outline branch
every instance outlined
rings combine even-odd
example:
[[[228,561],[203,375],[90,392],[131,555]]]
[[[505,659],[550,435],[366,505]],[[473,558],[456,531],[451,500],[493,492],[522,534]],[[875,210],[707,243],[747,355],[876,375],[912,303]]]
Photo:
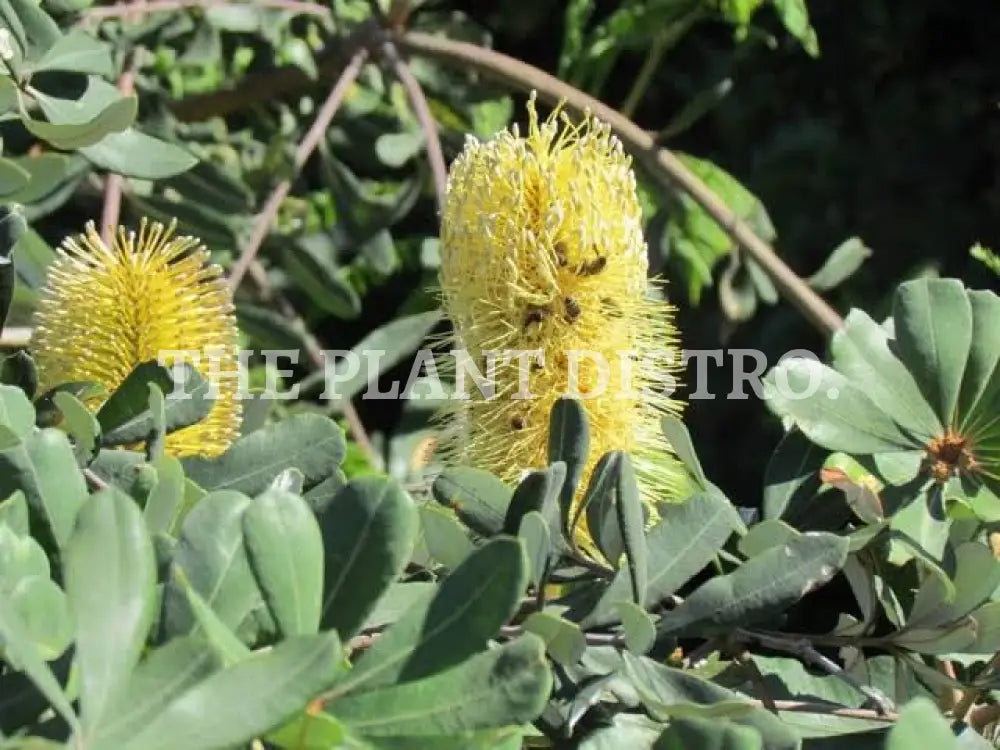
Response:
[[[124,180],[119,173],[108,173],[105,178],[104,195],[101,222],[101,237],[106,246],[110,246],[113,240],[116,228],[119,221]],[[136,49],[132,53],[126,69],[118,80],[118,89],[123,95],[128,96],[134,94],[134,83],[140,50]],[[134,5],[124,6],[130,10]]]
[[[342,72],[320,109],[311,127],[296,149],[294,160],[294,167],[296,174],[302,168],[328,128],[333,117],[359,73],[368,55],[366,49],[358,49]],[[277,184],[268,198],[255,223],[251,235],[240,256],[230,270],[229,279],[230,287],[235,290],[253,261],[261,245],[269,232],[282,201],[287,195],[291,187],[291,178],[283,180]]]
[[[766,647],[789,653],[809,662],[849,685],[861,693],[883,714],[895,712],[895,707],[891,701],[877,689],[864,684],[848,673],[839,665],[819,652],[804,638],[791,638],[761,633],[739,628],[734,635],[737,639],[755,641]]]
[[[151,13],[172,12],[191,8],[204,9],[247,6],[283,10],[305,15],[312,15],[332,21],[332,15],[330,9],[319,4],[302,0],[254,0],[249,3],[229,2],[225,0],[138,0],[138,2],[90,8],[84,11],[81,16],[81,22],[97,22],[108,19],[143,15]]]
[[[525,90],[535,89],[541,98],[553,104],[565,101],[568,107],[580,113],[588,110],[609,125],[618,135],[625,146],[662,185],[685,192],[709,214],[729,236],[761,266],[784,297],[827,335],[843,326],[842,318],[807,283],[793,272],[766,242],[760,239],[702,180],[692,173],[675,154],[658,146],[650,134],[612,108],[541,70],[504,54],[472,44],[410,30],[397,38],[397,43],[404,52],[429,57],[455,66],[473,70],[506,84]]]
[[[443,210],[447,179],[447,169],[436,124],[423,91],[409,65],[399,54],[394,44],[388,41],[382,44],[382,53],[391,64],[395,74],[406,91],[415,114],[425,138],[428,158],[430,163],[434,180],[438,209]]]
[[[828,703],[790,700],[774,700],[773,705],[776,710],[781,711],[804,713],[811,713],[863,720],[892,723],[898,720],[899,716],[897,712],[890,712],[882,713],[876,710],[844,708],[832,706]],[[755,704],[763,706],[763,701],[752,699]]]

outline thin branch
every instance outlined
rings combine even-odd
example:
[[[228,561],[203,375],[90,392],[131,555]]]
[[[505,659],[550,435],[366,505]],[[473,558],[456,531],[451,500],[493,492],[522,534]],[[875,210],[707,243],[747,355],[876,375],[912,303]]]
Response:
[[[666,27],[656,35],[639,72],[621,108],[621,113],[627,117],[631,118],[650,84],[655,73],[661,62],[663,57],[687,32],[697,21],[704,17],[705,12],[702,6],[696,5],[692,10],[669,26]]]
[[[820,714],[845,718],[892,723],[898,720],[899,716],[897,712],[887,712],[883,713],[875,710],[865,709],[839,708],[823,702],[818,702],[787,700],[774,700],[773,705],[779,711]],[[763,701],[753,699],[754,703],[763,706]]]
[[[658,146],[650,134],[612,108],[541,70],[504,54],[472,44],[409,30],[396,39],[400,49],[407,53],[426,56],[459,67],[474,70],[488,77],[524,90],[536,90],[541,98],[553,104],[564,101],[568,107],[580,113],[588,110],[611,127],[618,135],[625,146],[661,184],[685,192],[708,213],[729,236],[761,266],[784,297],[821,331],[828,334],[842,327],[843,321],[837,312],[783,262],[771,246],[760,238],[698,177],[673,153]]]
[[[343,101],[350,87],[357,77],[368,56],[366,49],[359,49],[354,54],[336,82],[321,107],[312,125],[296,149],[294,160],[294,168],[296,173],[302,168],[328,128],[333,117]],[[240,256],[230,270],[229,279],[230,287],[235,290],[253,261],[261,245],[269,232],[282,201],[287,195],[291,187],[291,179],[284,179],[276,185],[258,216],[249,239]]]
[[[124,179],[121,174],[110,172],[105,177],[103,204],[100,229],[101,237],[105,245],[111,245],[119,220]],[[132,52],[126,68],[120,77],[118,83],[118,89],[125,97],[134,94],[134,84],[138,61],[141,50],[137,49]]]
[[[957,719],[965,721],[976,702],[983,691],[983,688],[974,686],[964,691],[954,708],[953,712],[953,716]],[[983,679],[995,672],[1000,668],[1000,653],[996,653],[980,674],[976,676],[976,681],[982,683]]]
[[[382,54],[390,63],[396,76],[405,90],[425,138],[427,153],[433,175],[438,208],[443,210],[447,177],[447,168],[436,124],[423,91],[407,62],[400,55],[392,42],[387,41],[382,44]]]
[[[254,0],[248,3],[229,2],[225,0],[140,0],[134,3],[89,8],[81,14],[81,21],[89,22],[154,13],[174,12],[179,10],[195,8],[204,10],[214,8],[243,7],[248,6],[289,11],[295,13],[320,17],[331,21],[332,17],[330,9],[320,4],[303,0]]]
[[[744,629],[738,629],[735,634],[736,638],[742,640],[753,640],[764,646],[789,653],[809,662],[849,685],[861,693],[882,713],[888,714],[896,710],[893,702],[878,690],[861,682],[830,659],[819,652],[804,638],[791,638],[761,633]]]
[[[14,349],[26,347],[30,341],[32,333],[32,328],[25,326],[18,326],[14,327],[5,327],[0,334],[0,349]]]
[[[307,355],[314,366],[322,371],[327,364],[320,344],[289,300],[281,292],[276,292],[271,288],[265,270],[256,259],[249,266],[248,275],[260,291],[262,302],[274,301],[279,312],[302,336]],[[350,435],[376,467],[381,465],[381,458],[373,445],[361,419],[351,400],[346,398],[340,407],[346,421]]]
[[[109,489],[109,485],[90,468],[83,468],[83,474],[87,483],[91,489],[98,491]]]

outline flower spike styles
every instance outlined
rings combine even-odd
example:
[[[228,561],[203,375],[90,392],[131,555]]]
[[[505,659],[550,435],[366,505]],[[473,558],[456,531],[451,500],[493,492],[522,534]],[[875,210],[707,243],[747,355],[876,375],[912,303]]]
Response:
[[[486,468],[509,482],[516,482],[524,471],[546,465],[549,416],[556,399],[565,394],[576,396],[587,412],[591,436],[590,453],[576,503],[597,460],[609,450],[627,450],[634,458],[642,496],[655,519],[655,504],[675,498],[684,483],[684,472],[661,433],[660,418],[681,408],[668,394],[679,365],[672,307],[652,293],[641,216],[632,164],[608,126],[588,115],[576,125],[558,110],[540,124],[531,97],[527,137],[521,137],[516,127],[483,143],[471,138],[451,168],[443,211],[440,280],[444,308],[454,325],[453,347],[464,350],[484,374],[492,351],[541,351],[542,361],[494,358],[493,398],[472,390],[470,398],[446,408],[440,451],[445,461]],[[585,528],[577,542],[590,541]],[[524,395],[524,377],[531,397]]]
[[[170,364],[169,350],[197,351],[201,358],[196,367],[203,376],[211,377],[211,358],[216,358],[219,372],[216,401],[204,420],[166,435],[165,448],[169,454],[212,456],[222,454],[237,436],[242,409],[237,394],[238,335],[230,293],[219,267],[208,262],[208,250],[195,238],[174,236],[174,227],[143,220],[137,233],[120,226],[110,246],[104,242],[90,221],[84,234],[65,240],[50,268],[36,314],[32,348],[38,367],[42,392],[65,382],[97,382],[112,393],[138,364],[152,360]]]

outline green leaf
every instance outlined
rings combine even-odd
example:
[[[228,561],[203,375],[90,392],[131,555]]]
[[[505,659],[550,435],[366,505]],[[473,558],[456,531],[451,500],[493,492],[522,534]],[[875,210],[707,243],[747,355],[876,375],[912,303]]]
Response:
[[[784,436],[773,453],[765,471],[763,498],[763,519],[770,519],[787,517],[791,520],[803,518],[808,503],[820,488],[819,471],[827,454],[804,436],[800,430],[794,428]]]
[[[686,426],[680,418],[671,414],[661,417],[661,428],[672,451],[683,464],[691,476],[704,488],[708,480],[702,468]]]
[[[0,425],[7,426],[16,437],[23,438],[30,434],[35,424],[35,411],[30,401],[20,388],[9,385],[0,385]]]
[[[430,332],[441,320],[441,312],[436,310],[397,318],[369,333],[350,350],[353,356],[363,361],[357,372],[352,374],[343,372],[339,368],[350,360],[338,361],[332,377],[328,374],[318,374],[314,377],[325,380],[326,390],[324,397],[331,401],[331,407],[362,392],[372,380],[396,366],[421,346]],[[314,379],[306,378],[302,383],[303,391],[315,383]],[[327,368],[333,367],[334,362],[327,362]]]
[[[198,164],[198,158],[182,146],[153,137],[129,127],[119,132],[111,132],[92,145],[80,147],[80,153],[96,166],[112,172],[139,179],[153,180],[176,176]]]
[[[763,739],[758,731],[752,727],[742,726],[729,721],[692,717],[675,717],[653,746],[653,750],[687,750],[692,747],[701,750],[767,750]]]
[[[589,428],[585,412],[582,406],[577,400],[567,397],[560,397],[554,404],[550,417],[548,444],[548,454],[549,462],[561,461],[566,464],[566,476],[560,496],[560,514],[563,534],[568,534],[570,513],[573,498],[580,482],[589,452]]]
[[[163,533],[175,536],[184,511],[185,479],[182,466],[177,458],[170,456],[164,456],[152,463],[156,473],[156,480],[147,497],[144,509],[144,516],[151,535]]]
[[[533,633],[541,638],[545,645],[545,649],[554,661],[566,666],[571,666],[579,662],[586,647],[585,637],[578,625],[549,612],[534,612],[527,617],[522,624],[525,631]]]
[[[1000,406],[1000,326],[1000,297],[991,292],[974,290],[967,292],[972,312],[972,335],[968,358],[964,372],[958,412],[960,433],[971,434],[972,430],[991,423],[992,417]]]
[[[31,177],[28,172],[15,162],[10,159],[0,159],[0,198],[7,199],[15,195],[29,184]],[[9,264],[9,259],[0,256],[2,263]]]
[[[5,527],[18,536],[29,536],[29,523],[28,505],[23,491],[17,490],[4,500],[0,501],[0,528]]]
[[[165,395],[164,412],[166,430],[172,431],[194,424],[207,416],[214,404],[208,381],[189,363],[178,364],[176,383],[170,369],[153,362],[145,362],[136,366],[98,410],[97,419],[103,431],[102,444],[106,446],[124,445],[146,440],[155,432],[156,417],[150,407],[150,385],[155,385]]]
[[[320,529],[310,508],[298,494],[271,488],[252,502],[243,515],[243,533],[250,564],[270,611],[284,637],[314,633],[319,629],[323,592],[324,549]]]
[[[198,683],[161,708],[160,712],[137,733],[119,746],[123,750],[173,750],[181,746],[187,750],[207,750],[241,745],[288,720],[334,681],[340,666],[340,644],[334,632],[311,636],[301,636],[283,641],[270,650],[253,656]]]
[[[252,652],[226,624],[222,622],[203,597],[193,589],[182,570],[174,569],[174,579],[182,590],[196,622],[197,627],[223,666],[230,666],[244,660]]]
[[[34,72],[49,70],[67,71],[109,77],[115,73],[111,55],[111,48],[81,29],[70,29],[66,34],[58,38],[52,46],[30,67]]]
[[[174,639],[149,654],[134,670],[125,687],[111,707],[106,718],[97,729],[93,739],[94,747],[111,749],[118,747],[156,718],[163,708],[215,672],[220,665],[218,659],[199,637],[183,637]]]
[[[623,541],[632,593],[632,600],[641,607],[645,602],[648,577],[647,564],[647,551],[644,534],[644,524],[643,509],[633,468],[627,453],[623,453],[621,459],[621,469],[617,476],[616,487],[617,500],[615,508]]]
[[[819,270],[806,280],[817,291],[829,291],[838,286],[857,271],[865,260],[871,256],[872,252],[859,237],[850,237],[835,248]]]
[[[98,725],[125,684],[138,661],[154,618],[156,572],[153,548],[141,513],[129,497],[114,489],[95,493],[81,508],[74,531],[66,550],[66,591],[75,623],[76,660],[79,667],[81,708],[84,727],[90,730]]]
[[[457,568],[475,548],[468,531],[452,511],[434,503],[422,503],[419,508],[422,544],[430,558],[450,570]]]
[[[478,654],[451,668],[420,680],[346,696],[333,703],[330,710],[353,729],[367,736],[419,735],[427,738],[489,728],[496,728],[528,722],[540,715],[551,690],[552,682],[540,639],[533,636],[525,636],[494,649]]]
[[[294,467],[303,474],[305,487],[310,488],[336,472],[344,456],[345,448],[343,430],[330,419],[314,414],[296,414],[276,424],[269,425],[238,439],[224,455],[216,459],[186,458],[182,461],[187,476],[205,490],[232,489],[251,495],[256,495],[265,490],[276,476],[286,469]],[[274,445],[282,446],[280,453],[274,450]]]
[[[541,514],[536,511],[530,511],[522,517],[518,532],[518,536],[524,543],[529,562],[529,582],[537,588],[545,578],[552,549],[551,536],[549,525]]]
[[[494,475],[485,470],[465,467],[446,468],[446,469],[434,479],[431,490],[438,502],[452,509],[460,519],[475,532],[488,536],[503,532],[505,519],[513,496],[512,490]]]
[[[711,631],[723,631],[729,627],[750,625],[782,611],[810,591],[829,580],[843,564],[847,556],[848,540],[832,534],[814,532],[802,535],[779,547],[773,547],[744,563],[732,573],[716,577],[703,584],[674,609],[663,616],[658,629],[660,636],[686,632],[696,627],[701,635]]]
[[[942,423],[922,394],[914,376],[891,350],[885,329],[860,310],[853,310],[846,316],[844,328],[834,334],[831,344],[832,363],[834,368],[850,380],[853,385],[860,389],[905,431],[918,440],[925,442],[942,431]]]
[[[21,120],[28,131],[59,149],[68,150],[82,149],[100,142],[110,133],[121,131],[130,126],[135,119],[137,108],[137,100],[135,96],[121,97],[103,106],[94,115],[81,115],[78,103],[40,95],[36,99],[50,121],[46,122],[23,116]],[[90,88],[81,101],[86,101],[90,94]]]
[[[808,10],[805,0],[770,0],[784,26],[801,44],[803,48],[810,56],[815,57],[819,56],[819,48],[817,35],[809,21]]]
[[[799,429],[812,441],[827,449],[858,454],[887,452],[915,447],[912,439],[857,386],[839,373],[811,358],[796,357],[784,359],[766,375],[763,382],[765,398],[769,407],[780,416],[792,418]]]
[[[536,510],[544,516],[550,514],[558,518],[558,497],[565,480],[566,468],[562,462],[557,462],[543,470],[533,471],[524,476],[514,492],[506,511],[503,526],[504,533],[516,534],[525,515]],[[552,530],[558,533],[558,525]]]
[[[243,540],[242,517],[251,500],[245,496],[233,491],[216,491],[203,497],[185,518],[173,559],[174,567],[180,570],[196,592],[201,595],[226,626],[235,631],[260,601],[260,593],[250,568]],[[188,634],[194,625],[194,617],[174,573],[164,590],[163,619],[168,634]]]
[[[886,750],[911,750],[916,747],[931,747],[942,750],[960,747],[948,723],[942,716],[938,707],[930,699],[919,697],[906,704],[900,713],[899,719],[890,730],[886,745]]]
[[[321,620],[323,629],[336,629],[343,639],[353,636],[363,624],[379,598],[402,571],[412,554],[418,521],[416,509],[410,497],[394,479],[380,477],[358,477],[343,487],[319,516],[325,561],[324,565]]]
[[[75,523],[77,514],[87,495],[86,483],[79,470],[67,435],[59,430],[50,428],[36,431],[14,445],[0,451],[0,497],[5,497],[17,490],[23,491],[34,518],[40,520],[46,533],[61,548],[66,544]]]
[[[946,586],[937,575],[929,574],[917,592],[906,626],[931,627],[947,623],[969,614],[988,600],[1000,584],[1000,565],[988,547],[977,541],[969,541],[958,546],[954,553],[954,571],[951,584]]]
[[[4,0],[0,5],[0,17],[3,21],[3,25],[9,32],[17,43],[26,62],[31,62],[40,58],[59,40],[61,33],[55,21],[32,0]]]
[[[62,413],[69,433],[73,438],[77,456],[81,462],[88,462],[96,453],[101,432],[100,424],[92,412],[78,399],[66,390],[53,394],[53,401]]]
[[[31,356],[23,350],[19,350],[0,360],[0,384],[15,386],[30,398],[33,398],[37,389],[38,381],[37,368]]]
[[[42,658],[51,661],[63,654],[73,640],[73,625],[66,598],[62,590],[46,576],[33,576],[25,577],[18,581],[4,594],[9,597],[12,607],[24,625],[26,634],[31,638]]]
[[[636,657],[626,652],[622,655],[627,673],[631,679],[643,704],[653,717],[661,720],[681,718],[717,719],[724,717],[738,725],[755,729],[763,739],[767,750],[799,750],[801,739],[779,719],[767,711],[752,704],[745,697],[686,671],[665,667],[646,657]]]
[[[3,643],[6,661],[15,661],[20,669],[28,676],[54,709],[67,723],[74,732],[79,732],[79,723],[67,696],[35,645],[9,599],[0,596],[0,639]]]
[[[357,293],[347,280],[337,265],[332,241],[327,241],[326,236],[320,236],[318,240],[311,238],[304,238],[287,246],[282,256],[285,270],[319,308],[324,311],[341,318],[352,319],[357,318],[361,311],[361,302]]]
[[[616,566],[624,549],[624,542],[618,517],[616,512],[617,498],[617,486],[622,469],[623,451],[610,451],[601,457],[593,469],[587,489],[577,515],[585,510],[588,531],[604,557]]]
[[[953,425],[956,421],[958,400],[966,361],[971,348],[973,320],[971,304],[960,281],[952,279],[922,279],[901,284],[894,297],[893,314],[897,347],[901,358],[913,374],[926,398],[933,405],[942,424]]]
[[[655,641],[656,629],[652,617],[643,609],[633,602],[622,600],[615,603],[616,609],[622,624],[626,644],[630,652],[637,655],[641,655],[650,649]]]
[[[366,690],[391,684],[419,679],[462,662],[469,656],[485,648],[487,642],[515,612],[526,584],[526,561],[523,547],[518,540],[499,536],[480,547],[443,581],[433,599],[421,606],[416,606],[388,629],[358,659],[353,670],[332,689],[331,700],[364,686]]]
[[[671,504],[663,508],[660,522],[647,532],[648,566],[647,601],[651,606],[671,595],[711,562],[733,532],[743,526],[737,513],[725,497],[715,491],[693,495],[683,503]],[[630,599],[630,584],[627,571],[621,569],[616,575],[592,611],[584,617],[581,623],[584,628],[609,624],[616,618],[616,602]]]
[[[399,168],[419,153],[423,147],[425,141],[420,130],[395,133],[383,133],[376,138],[374,146],[376,155],[383,164],[393,168]]]

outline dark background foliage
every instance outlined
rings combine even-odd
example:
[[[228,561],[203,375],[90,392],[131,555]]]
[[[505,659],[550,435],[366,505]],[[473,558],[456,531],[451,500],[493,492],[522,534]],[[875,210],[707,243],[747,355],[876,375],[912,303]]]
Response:
[[[771,9],[760,10],[755,23],[776,34],[777,46],[771,50],[763,36],[734,48],[732,27],[722,22],[707,22],[692,29],[662,63],[634,116],[638,123],[653,130],[669,120],[695,93],[728,76],[735,84],[719,105],[671,145],[714,162],[735,176],[763,201],[778,233],[777,248],[794,269],[805,276],[820,266],[833,247],[849,236],[859,236],[873,252],[861,269],[829,297],[841,311],[857,306],[883,317],[896,282],[926,272],[964,278],[971,287],[996,288],[996,277],[967,254],[975,242],[994,247],[1000,243],[1000,76],[993,60],[1000,27],[1000,5],[982,0],[868,0],[850,5],[824,0],[808,4],[822,54],[810,58],[793,38],[783,35]],[[710,475],[733,496],[749,502],[757,495],[768,455],[780,436],[780,426],[757,399],[744,402],[691,401],[686,418]],[[823,355],[823,341],[787,306],[760,309],[753,319],[734,328],[727,323],[710,297],[695,305],[684,299],[683,281],[668,274],[680,303],[679,320],[685,348],[760,348],[772,363],[789,349],[805,348]],[[555,68],[562,23],[561,2],[458,4],[493,32],[496,48],[550,70]],[[600,96],[611,105],[618,106],[643,62],[643,49],[622,56]],[[734,361],[728,354],[722,367],[711,366],[712,393],[729,392]],[[608,14],[617,3],[599,3],[597,14]]]

